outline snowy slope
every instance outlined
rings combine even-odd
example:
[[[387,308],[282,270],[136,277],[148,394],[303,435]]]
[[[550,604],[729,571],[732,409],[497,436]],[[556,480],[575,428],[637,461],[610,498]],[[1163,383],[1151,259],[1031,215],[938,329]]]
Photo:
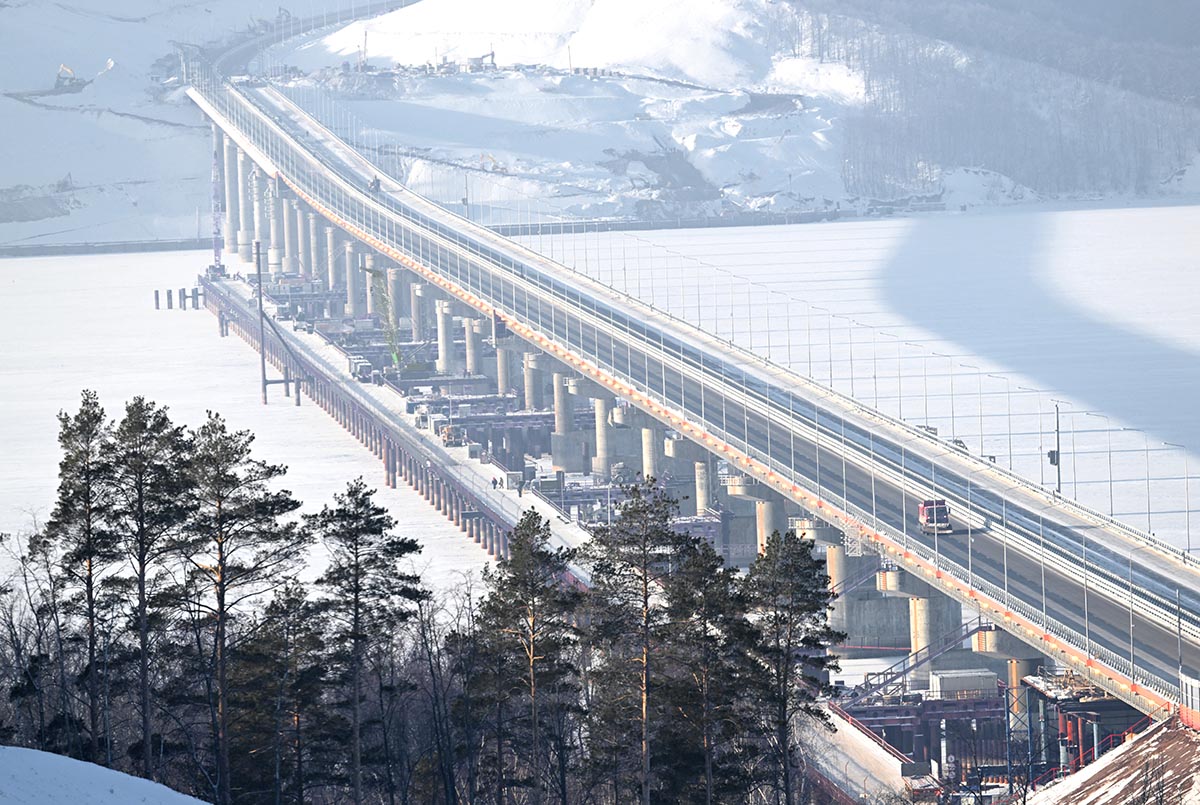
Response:
[[[423,0],[418,4],[320,36],[274,48],[270,58],[312,73],[327,70],[318,80],[334,89],[371,128],[385,132],[405,152],[434,164],[489,171],[587,191],[587,197],[567,205],[575,215],[696,215],[751,208],[823,208],[844,199],[837,120],[861,104],[865,96],[863,78],[842,65],[798,57],[780,39],[777,28],[796,25],[790,8],[763,0],[706,0],[689,5],[686,15],[667,0],[603,0],[531,1]],[[491,52],[501,70],[447,75],[411,69],[444,61],[462,64]],[[408,67],[384,75],[332,73],[327,68],[359,62],[365,42],[367,61],[377,69]],[[418,186],[422,178],[420,164],[402,178]],[[601,75],[573,75],[571,69],[600,70]]]
[[[173,70],[173,42],[203,42],[221,39],[275,15],[279,3],[257,0],[164,3],[157,0],[76,0],[52,3],[19,0],[0,3],[0,147],[6,158],[0,172],[0,244],[58,241],[73,242],[192,237],[208,230],[210,155],[208,129],[190,103],[161,83]],[[79,79],[92,81],[76,93],[51,94],[60,63],[72,68]]]
[[[53,754],[15,747],[0,747],[0,801],[9,805],[117,805],[202,805],[200,800],[178,793],[159,784],[84,762]]]

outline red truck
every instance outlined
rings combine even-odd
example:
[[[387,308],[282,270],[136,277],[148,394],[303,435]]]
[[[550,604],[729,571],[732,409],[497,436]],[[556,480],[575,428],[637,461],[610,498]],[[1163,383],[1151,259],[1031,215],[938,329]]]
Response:
[[[928,499],[920,502],[918,506],[918,520],[921,530],[925,533],[948,533],[952,531],[950,520],[950,509],[945,499]]]

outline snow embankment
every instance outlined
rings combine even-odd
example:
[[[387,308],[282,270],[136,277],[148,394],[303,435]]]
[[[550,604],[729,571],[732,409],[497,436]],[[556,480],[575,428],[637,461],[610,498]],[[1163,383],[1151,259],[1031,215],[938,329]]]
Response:
[[[288,60],[312,71],[337,60],[358,60],[365,40],[368,59],[377,66],[436,64],[445,59],[456,63],[493,53],[497,64],[540,64],[562,69],[581,67],[618,70],[725,90],[759,90],[785,93],[823,95],[849,104],[865,97],[863,78],[844,66],[794,56],[795,46],[782,32],[796,30],[795,12],[767,0],[698,0],[683,6],[669,0],[427,0],[373,19],[355,22],[301,49]]]
[[[9,805],[119,805],[203,805],[200,800],[181,794],[159,784],[89,763],[35,750],[11,747],[0,747],[0,801]]]

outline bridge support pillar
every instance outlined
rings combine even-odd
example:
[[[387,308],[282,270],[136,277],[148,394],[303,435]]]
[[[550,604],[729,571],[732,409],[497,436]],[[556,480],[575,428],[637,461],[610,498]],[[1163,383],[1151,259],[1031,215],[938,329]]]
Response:
[[[552,372],[554,418],[554,433],[558,435],[565,435],[574,431],[574,406],[567,389],[567,375],[559,372]]]
[[[295,202],[285,195],[281,195],[283,241],[283,250],[282,269],[285,274],[292,274],[297,272],[297,234],[295,230],[296,218],[294,210]]]
[[[363,276],[366,293],[366,306],[365,311],[367,316],[371,316],[385,313],[382,303],[380,284],[378,280],[376,265],[376,255],[368,250],[363,256]]]
[[[294,202],[296,221],[296,244],[297,270],[302,278],[307,280],[313,278],[313,256],[310,249],[309,216],[305,203],[297,198]]]
[[[252,166],[249,157],[239,148],[237,154],[237,183],[239,200],[238,207],[239,213],[237,243],[238,255],[243,262],[251,262],[253,258],[252,245],[254,239],[253,218],[252,214],[254,201],[254,196],[251,179]]]
[[[709,467],[707,459],[694,462],[694,478],[695,488],[694,492],[697,514],[703,514],[710,506]]]
[[[658,427],[654,425],[643,426],[641,430],[642,452],[642,475],[644,479],[658,478],[660,467],[660,461],[662,449],[662,440]]]
[[[362,280],[362,270],[358,265],[358,257],[354,240],[349,240],[345,245],[345,279],[346,301],[346,315],[355,318],[361,318],[364,312]]]
[[[321,238],[320,229],[320,216],[314,212],[309,212],[307,217],[308,249],[311,261],[311,270],[313,278],[321,282],[321,287],[328,289],[329,285],[329,272],[324,260],[325,256],[320,245]]]
[[[413,335],[413,340],[419,342],[426,340],[428,325],[428,313],[426,303],[426,298],[429,291],[425,284],[413,281],[410,285],[410,311]]]
[[[611,397],[606,395],[593,398],[592,402],[593,406],[595,429],[595,453],[592,459],[592,473],[598,475],[606,482],[610,481],[611,473],[611,455],[610,451],[611,431],[610,417],[613,406],[613,401]]]
[[[527,351],[524,355],[524,409],[530,411],[536,411],[543,409],[542,390],[542,379],[539,364],[539,353]]]
[[[500,394],[507,394],[512,390],[511,373],[511,352],[508,348],[497,346],[495,352],[496,356],[497,376],[497,392]]]
[[[279,182],[274,182],[270,189],[270,196],[266,199],[268,224],[267,259],[267,265],[272,277],[279,277],[282,273],[284,243],[283,238],[283,209],[282,200],[279,195],[280,191]]]
[[[229,137],[225,137],[223,160],[225,208],[224,234],[225,244],[225,251],[230,254],[238,253],[239,245],[238,240],[240,198],[238,188],[238,152],[236,144]]]
[[[786,530],[787,522],[784,512],[783,501],[772,495],[765,499],[755,500],[755,517],[757,550],[759,555],[765,552],[767,543],[772,534],[777,531],[782,533]]]
[[[457,373],[457,363],[454,351],[454,341],[452,331],[453,305],[449,300],[437,300],[436,305],[437,331],[437,353],[436,368],[439,374],[448,375],[453,375]]]
[[[387,275],[389,304],[389,319],[391,326],[395,329],[399,328],[401,319],[406,315],[405,309],[409,300],[409,295],[407,271],[399,268],[388,268]]]
[[[482,329],[482,323],[479,319],[463,318],[465,342],[465,371],[468,376],[476,376],[482,374],[482,369],[480,363],[480,352]]]

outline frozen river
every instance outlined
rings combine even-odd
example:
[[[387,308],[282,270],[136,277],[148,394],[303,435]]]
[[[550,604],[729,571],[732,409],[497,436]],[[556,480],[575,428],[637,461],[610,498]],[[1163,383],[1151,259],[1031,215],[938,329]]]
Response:
[[[1059,406],[1063,493],[1185,548],[1189,542],[1200,427],[1193,402],[1200,394],[1200,205],[1069,210],[1031,208],[787,226],[573,234],[525,238],[528,245],[656,306],[912,424],[937,428],[940,437],[960,440],[972,454],[988,456],[1034,481],[1053,487],[1058,479],[1045,454],[1055,446],[1054,405]]]
[[[198,426],[208,409],[219,411],[233,427],[253,430],[258,457],[290,467],[284,483],[312,512],[326,503],[352,479],[362,475],[399,522],[398,533],[418,539],[424,548],[416,564],[431,585],[445,590],[459,586],[463,573],[478,575],[488,555],[408,487],[384,488],[382,465],[330,417],[306,399],[299,408],[283,398],[280,387],[271,387],[271,405],[261,405],[257,354],[238,338],[218,338],[216,318],[205,310],[154,310],[153,291],[193,285],[197,272],[212,260],[203,251],[153,254],[87,256],[0,260],[0,479],[0,532],[21,533],[48,516],[55,496],[58,458],[56,412],[77,409],[81,388],[96,389],[110,417],[119,417],[125,401],[139,394],[169,407],[176,421]],[[320,548],[315,548],[314,567],[320,567]]]

